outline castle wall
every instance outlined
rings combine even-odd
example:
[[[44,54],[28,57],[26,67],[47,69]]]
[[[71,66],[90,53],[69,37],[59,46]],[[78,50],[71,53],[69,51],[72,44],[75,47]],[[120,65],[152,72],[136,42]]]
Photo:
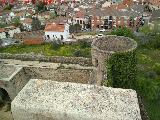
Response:
[[[13,59],[25,61],[33,61],[48,62],[58,63],[73,64],[77,64],[85,66],[90,66],[92,65],[91,58],[75,57],[70,57],[54,56],[49,56],[35,55],[19,54],[12,54],[4,53],[0,53],[0,59]]]
[[[52,80],[62,82],[70,82],[81,83],[86,84],[91,82],[92,72],[94,70],[90,69],[69,69],[61,68],[55,69],[49,68],[27,67],[26,66],[25,71],[28,75],[29,76],[31,77],[29,78],[36,79],[41,79]]]

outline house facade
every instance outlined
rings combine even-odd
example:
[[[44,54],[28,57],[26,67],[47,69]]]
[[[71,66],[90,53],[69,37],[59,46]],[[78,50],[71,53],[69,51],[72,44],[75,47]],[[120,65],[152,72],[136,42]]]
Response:
[[[44,35],[45,41],[51,42],[50,41],[56,40],[60,39],[58,40],[64,41],[68,39],[69,35],[69,26],[66,22],[65,24],[63,23],[47,23],[45,27],[45,31],[44,29],[45,33],[45,37]]]
[[[32,19],[31,18],[27,18],[22,21],[23,29],[27,31],[31,31],[32,29]]]
[[[0,39],[6,38],[6,34],[4,29],[0,29]]]

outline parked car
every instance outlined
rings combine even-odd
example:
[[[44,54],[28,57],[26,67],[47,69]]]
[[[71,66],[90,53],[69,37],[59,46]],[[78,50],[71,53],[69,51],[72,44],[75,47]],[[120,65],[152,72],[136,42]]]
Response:
[[[104,37],[104,35],[103,34],[100,34],[96,35],[96,37]]]
[[[98,30],[101,32],[105,32],[107,30],[103,29]]]

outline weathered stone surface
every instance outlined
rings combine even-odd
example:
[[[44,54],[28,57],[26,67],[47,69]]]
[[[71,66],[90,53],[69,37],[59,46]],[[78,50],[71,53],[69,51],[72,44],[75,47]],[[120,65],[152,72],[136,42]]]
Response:
[[[45,80],[31,79],[26,85],[19,93],[13,101],[11,107],[14,120],[141,120],[140,113],[136,91],[128,89],[110,88],[105,87],[101,86],[102,87],[92,85],[72,83],[51,81],[49,80]]]
[[[93,84],[96,82],[94,81],[93,80],[94,77],[93,72],[93,68],[91,67],[86,67],[78,65],[69,64],[49,63],[33,61],[29,62],[29,61],[9,60],[2,60],[2,62],[0,65],[0,88],[1,88],[5,89],[8,93],[12,101],[14,98],[19,92],[27,83],[30,79],[49,79],[54,81],[65,82],[71,82],[89,84]],[[7,63],[7,65],[3,64],[6,63]],[[8,78],[3,78],[3,77],[7,77]]]
[[[7,78],[11,76],[16,70],[16,67],[12,66],[7,66],[1,63],[0,64],[0,79],[3,78]]]
[[[90,66],[92,65],[91,58],[76,57],[72,57],[56,56],[48,56],[33,54],[14,54],[4,53],[0,53],[0,59],[13,59],[27,61],[33,61],[48,62],[58,63],[73,64],[77,64],[85,66]]]

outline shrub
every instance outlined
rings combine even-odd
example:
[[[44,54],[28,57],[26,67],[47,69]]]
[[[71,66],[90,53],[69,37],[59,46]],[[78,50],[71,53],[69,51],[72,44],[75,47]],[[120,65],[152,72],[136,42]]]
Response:
[[[112,35],[123,36],[127,37],[134,38],[134,35],[132,30],[126,27],[121,27],[123,28],[118,28],[114,29],[111,33]]]
[[[56,50],[57,50],[61,47],[61,43],[60,40],[53,40],[52,45],[53,45],[53,49]]]
[[[140,92],[140,95],[148,99],[149,100],[155,100],[159,98],[160,88],[160,87],[155,81],[151,81],[151,80],[140,77],[139,77],[137,81],[136,82],[136,90],[139,94]]]
[[[135,84],[136,78],[137,73],[136,75],[137,68],[136,70],[136,68],[137,60],[135,55],[136,55],[135,51],[131,52],[123,53],[117,53],[113,54],[109,60],[107,62],[107,72],[108,74],[107,79],[109,79],[111,81],[110,84],[112,83],[113,88],[114,87],[123,88],[133,88]]]
[[[84,41],[79,41],[80,46],[82,49],[85,48],[91,47],[91,44],[89,42],[82,40]]]
[[[160,74],[160,63],[156,63],[153,67],[153,69],[159,76]]]
[[[157,73],[154,71],[150,71],[145,74],[146,78],[153,79],[157,78]]]
[[[83,54],[81,50],[77,50],[74,52],[74,56],[77,57],[82,57],[83,55]]]

